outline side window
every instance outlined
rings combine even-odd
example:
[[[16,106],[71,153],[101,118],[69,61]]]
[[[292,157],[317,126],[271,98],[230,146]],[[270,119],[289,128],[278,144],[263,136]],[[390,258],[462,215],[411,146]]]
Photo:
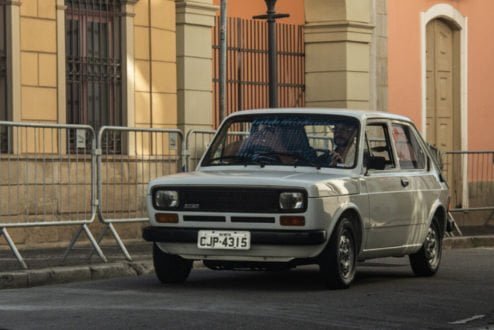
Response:
[[[398,124],[392,124],[393,130],[392,134],[396,149],[400,166],[401,168],[406,169],[421,169],[425,168],[425,155],[411,127],[406,125]]]
[[[389,138],[388,130],[387,125],[383,124],[369,124],[366,128],[366,152],[368,152],[368,155],[372,157],[383,157],[385,164],[385,169],[396,168],[393,158],[392,150]]]

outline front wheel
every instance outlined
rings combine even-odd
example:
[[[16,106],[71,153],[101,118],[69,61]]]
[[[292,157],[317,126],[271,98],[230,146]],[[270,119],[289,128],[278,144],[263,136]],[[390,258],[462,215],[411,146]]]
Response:
[[[348,218],[343,218],[337,225],[326,248],[320,256],[319,266],[323,280],[327,288],[332,289],[345,289],[349,287],[355,276],[356,270],[356,260],[357,254],[355,237],[354,232],[354,228],[351,222]]]
[[[410,263],[413,271],[417,276],[432,276],[438,271],[442,254],[442,238],[437,223],[437,219],[434,218],[429,229],[425,240],[420,250],[417,252],[409,256]]]
[[[155,243],[153,246],[153,262],[156,274],[159,280],[163,283],[181,283],[185,281],[189,275],[192,268],[192,260],[187,260],[179,256],[170,254],[163,252]]]

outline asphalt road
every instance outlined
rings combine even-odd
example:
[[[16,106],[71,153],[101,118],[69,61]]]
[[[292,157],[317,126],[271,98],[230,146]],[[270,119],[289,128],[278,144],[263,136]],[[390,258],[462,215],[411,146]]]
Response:
[[[188,281],[183,285],[161,285],[154,276],[136,277],[0,291],[0,329],[85,329],[89,328],[122,329],[305,329],[351,328],[464,329],[494,329],[494,248],[488,248],[446,250],[440,272],[433,278],[414,278],[406,258],[380,259],[360,265],[355,283],[350,289],[341,291],[328,291],[323,289],[318,279],[317,267],[304,267],[288,272],[272,273],[211,271],[204,268],[194,269]]]

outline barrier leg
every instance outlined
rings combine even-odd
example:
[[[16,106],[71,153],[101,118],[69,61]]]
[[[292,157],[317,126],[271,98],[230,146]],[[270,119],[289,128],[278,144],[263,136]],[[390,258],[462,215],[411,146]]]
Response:
[[[99,246],[103,238],[106,234],[108,230],[108,226],[105,225],[103,230],[96,241]],[[88,256],[88,261],[93,255],[95,250],[93,249],[91,249],[91,251]]]
[[[16,247],[15,243],[13,241],[8,233],[6,228],[1,228],[0,233],[0,237],[2,234],[5,238],[11,250],[14,254],[16,258],[21,265],[24,269],[28,269],[27,265]]]
[[[99,244],[109,229],[112,235],[115,239],[121,251],[124,255],[125,257],[128,261],[132,261],[132,257],[130,255],[123,242],[118,233],[115,229],[112,223],[105,223],[105,228],[98,238],[97,243]],[[92,250],[89,256],[90,259],[91,257],[94,252],[94,250]]]
[[[494,209],[487,218],[486,223],[485,221],[485,226],[489,225],[489,221],[490,223],[491,219],[494,219]]]
[[[128,261],[132,261],[132,259],[129,253],[120,237],[118,233],[115,229],[112,223],[109,223],[108,226],[120,249]]]
[[[453,227],[451,232],[447,233],[447,237],[448,236],[454,237],[455,236],[454,232],[456,229],[456,232],[460,235],[458,236],[463,236],[463,234],[456,222],[454,218],[452,213],[450,212],[448,212],[447,218],[448,216],[448,221],[450,221],[452,226]]]
[[[93,248],[104,262],[108,261],[103,252],[96,241],[94,237],[90,231],[87,225],[88,224],[83,224],[78,231],[74,236],[69,245],[64,255],[63,259],[64,263],[68,255],[73,248],[76,242],[79,238],[83,230],[86,234]]]
[[[98,244],[95,240],[87,225],[84,225],[84,229],[89,239],[90,240],[94,250],[96,250],[96,251],[101,259],[105,262],[107,262],[108,261],[103,252]]]
[[[73,248],[76,242],[80,236],[80,233],[81,235],[83,229],[82,226],[81,226],[74,236],[69,244],[69,245],[64,254],[63,259],[63,261],[64,263],[68,255]]]

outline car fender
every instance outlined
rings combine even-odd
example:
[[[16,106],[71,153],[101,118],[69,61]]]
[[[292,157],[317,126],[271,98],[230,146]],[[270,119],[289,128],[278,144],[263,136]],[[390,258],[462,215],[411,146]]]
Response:
[[[430,227],[435,214],[439,211],[443,213],[446,218],[446,215],[447,215],[446,208],[440,200],[441,199],[437,199],[432,205],[430,209],[427,221],[427,225],[424,228],[422,232],[421,238],[421,242],[423,242],[424,241],[427,234],[427,229]],[[445,218],[444,219],[440,219],[441,221],[440,225],[443,225],[440,229],[443,236],[446,231],[446,226],[447,222]]]
[[[360,254],[365,238],[364,224],[361,213],[360,213],[358,208],[356,204],[350,201],[340,205],[334,213],[327,229],[328,235],[326,244],[328,243],[337,224],[340,220],[344,213],[350,211],[357,215],[355,221],[358,221],[360,227],[360,232],[355,233],[358,237],[358,241],[359,245],[358,250]],[[359,228],[355,228],[357,231]]]

